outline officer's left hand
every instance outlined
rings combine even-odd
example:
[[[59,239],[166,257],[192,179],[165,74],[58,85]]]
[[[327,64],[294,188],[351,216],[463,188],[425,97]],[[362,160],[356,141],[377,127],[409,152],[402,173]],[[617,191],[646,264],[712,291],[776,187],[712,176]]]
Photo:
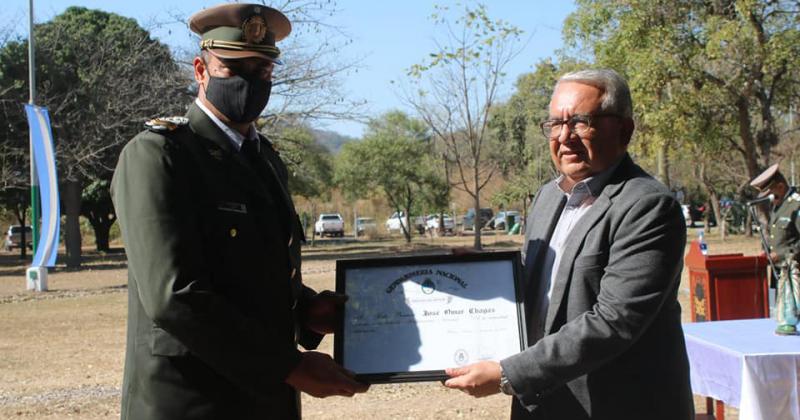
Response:
[[[346,295],[333,292],[334,291],[325,290],[312,297],[308,305],[306,321],[306,326],[313,331],[320,334],[326,334],[333,333],[340,323],[343,312],[343,306],[348,298]]]

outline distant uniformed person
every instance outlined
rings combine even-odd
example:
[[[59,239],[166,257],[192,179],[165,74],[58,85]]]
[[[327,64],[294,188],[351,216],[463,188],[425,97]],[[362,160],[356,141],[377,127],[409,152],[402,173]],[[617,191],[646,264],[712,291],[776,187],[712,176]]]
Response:
[[[328,291],[318,294],[301,284],[300,243],[304,236],[287,187],[287,170],[270,141],[256,131],[254,123],[266,105],[270,94],[273,66],[280,63],[276,42],[286,37],[291,29],[289,20],[278,10],[256,4],[228,4],[206,9],[190,17],[190,28],[201,36],[201,53],[193,60],[194,76],[200,88],[185,117],[155,119],[123,149],[114,176],[112,190],[129,261],[128,330],[121,414],[123,419],[295,419],[300,417],[298,390],[319,397],[365,392],[367,388],[325,354],[313,351],[325,333],[331,333],[345,297]],[[297,349],[298,341],[306,351]]]
[[[778,278],[776,300],[776,313],[779,326],[776,332],[780,334],[796,334],[796,326],[800,312],[800,270],[797,265],[800,260],[800,195],[794,187],[790,186],[785,178],[778,169],[778,164],[773,164],[749,183],[761,192],[761,196],[772,195],[772,206],[769,218],[769,238],[768,242],[770,258],[774,262],[778,272]]]

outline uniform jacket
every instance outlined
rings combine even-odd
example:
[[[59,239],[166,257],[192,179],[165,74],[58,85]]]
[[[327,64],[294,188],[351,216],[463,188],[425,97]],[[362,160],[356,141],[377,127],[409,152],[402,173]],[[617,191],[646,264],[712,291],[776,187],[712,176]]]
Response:
[[[553,279],[554,284],[545,324],[544,337],[524,351],[500,362],[516,394],[512,408],[512,419],[543,419],[566,420],[597,419],[643,419],[688,420],[694,418],[688,364],[677,297],[681,274],[686,231],[680,206],[665,187],[647,174],[626,155],[611,175],[608,182],[591,207],[576,224],[565,243],[560,264]],[[540,277],[541,261],[564,204],[564,196],[551,181],[536,194],[529,214],[524,252],[528,310]],[[530,316],[537,311],[529,310],[528,325],[537,325]]]
[[[800,258],[800,195],[793,186],[790,188],[781,204],[772,211],[770,215],[770,241],[769,239],[770,250],[776,252],[779,257],[778,263],[784,263],[791,259],[796,259]]]
[[[129,291],[127,341],[122,406],[122,419],[292,419],[300,416],[296,392],[283,381],[300,360],[296,337],[305,348],[315,348],[321,337],[295,326],[306,301],[314,293],[302,285],[300,277],[300,240],[302,233],[288,193],[286,168],[267,140],[260,137],[260,161],[253,162],[237,152],[225,134],[194,104],[187,113],[189,124],[161,133],[144,131],[127,144],[119,159],[112,184],[112,194],[128,256]]]

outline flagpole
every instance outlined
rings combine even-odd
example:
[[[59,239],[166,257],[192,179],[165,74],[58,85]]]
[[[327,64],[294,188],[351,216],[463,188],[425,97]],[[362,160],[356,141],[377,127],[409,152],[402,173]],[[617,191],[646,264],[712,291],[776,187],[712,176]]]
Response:
[[[32,230],[32,246],[34,256],[38,247],[39,235],[39,183],[35,165],[33,143],[33,135],[31,132],[30,139],[30,168],[31,190],[31,198],[32,218],[31,222]],[[34,47],[34,15],[33,0],[29,0],[29,47],[28,51],[29,65],[29,104],[35,105],[36,89]]]

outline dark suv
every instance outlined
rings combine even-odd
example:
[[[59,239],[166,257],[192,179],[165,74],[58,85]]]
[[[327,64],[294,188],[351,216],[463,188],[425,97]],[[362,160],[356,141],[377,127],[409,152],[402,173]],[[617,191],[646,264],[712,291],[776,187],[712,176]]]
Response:
[[[481,208],[479,214],[480,214],[478,226],[478,229],[481,229],[487,225],[493,218],[494,214],[492,208]],[[466,214],[463,218],[462,227],[465,230],[473,230],[475,227],[475,215],[474,208],[469,208]]]

